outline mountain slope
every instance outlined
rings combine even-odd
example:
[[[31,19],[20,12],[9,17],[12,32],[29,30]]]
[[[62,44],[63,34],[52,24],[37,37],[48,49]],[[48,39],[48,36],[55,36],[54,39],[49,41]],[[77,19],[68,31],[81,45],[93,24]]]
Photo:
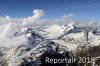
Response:
[[[38,30],[34,28],[21,28],[17,30],[17,29],[15,30],[14,28],[12,29],[10,26],[8,26],[2,31],[4,31],[4,35],[2,32],[0,35],[0,66],[49,66],[66,66],[67,64],[68,63],[60,64],[49,64],[51,63],[45,64],[45,59],[47,56],[53,58],[61,58],[62,56],[62,60],[64,58],[71,58],[73,57],[77,59],[78,62],[78,57],[83,57],[92,56],[98,58],[98,59],[96,59],[97,64],[100,64],[98,61],[99,61],[99,58],[98,57],[100,56],[99,51],[98,51],[100,47],[100,35],[94,34],[90,31],[86,29],[82,30],[84,29],[79,28],[74,25],[60,26],[62,25],[54,25],[44,29],[39,28],[38,27]],[[86,64],[87,63],[79,64],[77,62],[73,64],[72,62],[70,66],[82,66],[86,65]],[[88,66],[89,66],[93,65],[94,61],[93,63],[87,65]],[[39,29],[40,29],[42,30],[40,31]],[[14,29],[14,33],[13,30],[13,29]],[[12,30],[9,30],[10,29]],[[6,33],[7,32],[9,33]]]

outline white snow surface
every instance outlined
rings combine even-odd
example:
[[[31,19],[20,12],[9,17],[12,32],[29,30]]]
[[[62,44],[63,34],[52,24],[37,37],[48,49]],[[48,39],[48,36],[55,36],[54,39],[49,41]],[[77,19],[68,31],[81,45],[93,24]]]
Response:
[[[62,26],[58,25],[54,25],[52,26],[48,26],[50,27],[43,30],[47,33],[46,37],[52,38],[50,39],[56,38],[61,35],[63,34],[64,28],[63,30]]]
[[[62,40],[54,40],[54,42],[56,42],[67,47],[69,51],[73,51],[77,49],[76,48],[78,47],[78,44],[74,43],[71,43],[65,42]]]
[[[89,32],[89,39],[91,46],[96,46],[100,45],[100,35],[95,35],[91,32]]]

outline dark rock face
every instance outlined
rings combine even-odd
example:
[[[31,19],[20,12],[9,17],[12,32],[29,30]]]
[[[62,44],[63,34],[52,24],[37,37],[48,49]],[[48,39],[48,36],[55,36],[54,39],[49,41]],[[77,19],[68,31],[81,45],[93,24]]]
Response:
[[[22,59],[25,61],[19,66],[36,66],[33,64],[35,64],[33,60],[32,62],[33,59],[31,57],[29,58],[30,62],[26,62],[28,61],[26,59]]]
[[[65,66],[67,64],[63,63],[60,64],[60,63],[53,64],[55,63],[46,63],[46,57],[52,58],[55,59],[61,59],[66,58],[61,54],[56,52],[54,53],[47,51],[43,54],[42,53],[41,60],[40,58],[41,64],[38,66]]]
[[[55,42],[49,41],[49,43],[45,45],[40,45],[41,49],[43,48],[45,48],[46,50],[45,51],[43,50],[38,51],[39,48],[36,49],[36,53],[34,51],[31,53],[32,54],[32,57],[28,57],[28,58],[23,58],[23,61],[20,66],[77,66],[77,63],[70,63],[70,64],[64,62],[63,63],[55,63],[55,64],[54,63],[46,63],[46,57],[50,58],[50,59],[65,59],[65,58],[68,58],[68,59],[72,57],[71,53],[69,51],[67,51],[67,47],[64,47],[64,46],[58,44],[56,45],[56,43]],[[37,53],[37,55],[39,55],[37,58],[36,55],[34,55],[34,52],[35,54]],[[34,56],[37,60],[33,61]],[[37,63],[37,62],[40,62],[40,63]],[[55,48],[53,48],[54,46]],[[39,54],[41,54],[40,56]],[[46,48],[47,48],[47,49]],[[51,49],[52,48],[52,49]],[[43,53],[42,52],[43,52]]]
[[[57,52],[53,51],[46,51],[45,53],[40,56],[40,58],[41,64],[38,66],[77,66],[77,63],[74,63],[68,64],[64,62],[65,63],[54,63],[56,64],[52,63],[46,63],[46,57],[48,57],[50,59],[60,59],[71,58],[69,52],[66,51],[65,53],[61,54]]]
[[[79,47],[81,48],[81,50],[78,48],[77,52],[75,54],[77,59],[79,59],[80,56],[81,58],[86,58],[87,61],[84,63],[83,62],[78,64],[78,66],[83,66],[86,65],[86,66],[95,66],[95,65],[100,65],[100,51],[97,50],[100,50],[100,45],[99,46],[93,46],[93,47],[89,46],[87,49],[85,46],[84,48]],[[88,61],[91,61],[89,64]],[[89,60],[87,58],[89,58]],[[94,59],[94,61],[92,61]],[[93,59],[92,59],[93,58]]]

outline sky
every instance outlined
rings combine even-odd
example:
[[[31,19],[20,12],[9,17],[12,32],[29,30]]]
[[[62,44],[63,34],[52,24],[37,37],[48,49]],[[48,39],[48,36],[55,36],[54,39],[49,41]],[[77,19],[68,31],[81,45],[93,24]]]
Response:
[[[91,20],[100,20],[100,13],[99,15],[100,11],[100,0],[0,0],[0,17],[3,16],[7,15],[11,17],[18,18],[23,18],[29,16],[30,16],[32,15],[32,11],[35,9],[39,9],[44,10],[45,14],[46,15],[42,18],[44,18],[52,19],[59,18],[62,16],[70,13],[76,15],[72,17],[73,19],[78,20],[84,19]]]

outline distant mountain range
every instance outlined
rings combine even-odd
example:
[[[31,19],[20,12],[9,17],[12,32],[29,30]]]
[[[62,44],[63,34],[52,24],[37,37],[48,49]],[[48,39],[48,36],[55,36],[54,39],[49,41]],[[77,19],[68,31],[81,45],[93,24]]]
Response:
[[[33,27],[29,28],[22,28],[13,33],[11,37],[9,38],[10,42],[14,42],[12,43],[17,44],[19,45],[8,46],[10,47],[0,45],[0,66],[68,66],[66,65],[71,66],[89,66],[100,65],[100,46],[100,38],[99,31],[90,29],[91,28],[80,27],[74,26],[76,25],[69,24],[67,25],[55,25],[49,26],[45,28],[38,27],[38,28]],[[59,59],[70,58],[74,57],[74,58],[78,60],[74,63],[69,63],[71,64],[65,63],[60,64],[58,63],[55,64],[51,63],[45,63],[45,59],[46,57]],[[78,63],[79,59],[78,57],[95,57],[96,60],[91,63]],[[2,41],[2,39],[0,39],[0,44]],[[6,43],[9,40],[5,40]],[[21,42],[22,41],[24,42]]]

